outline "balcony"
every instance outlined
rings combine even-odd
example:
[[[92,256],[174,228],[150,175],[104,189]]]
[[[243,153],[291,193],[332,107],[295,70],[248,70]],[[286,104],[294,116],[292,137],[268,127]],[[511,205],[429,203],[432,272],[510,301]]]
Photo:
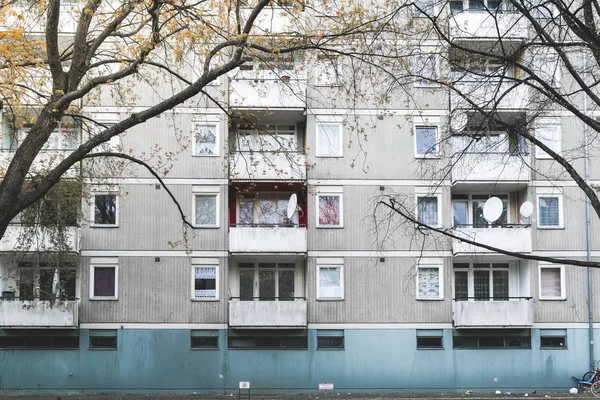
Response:
[[[303,109],[306,105],[306,93],[307,83],[306,79],[286,79],[257,77],[256,79],[248,78],[241,75],[231,78],[230,85],[229,102],[231,107],[248,108],[296,108]]]
[[[477,107],[485,109],[510,110],[520,110],[526,108],[528,104],[528,91],[526,86],[522,85],[517,85],[509,79],[500,83],[497,79],[481,77],[473,77],[469,76],[468,79],[457,79],[454,85],[456,90],[451,90],[450,101],[454,110],[473,110]]]
[[[229,171],[230,179],[239,180],[306,180],[306,156],[299,152],[256,152],[244,151],[242,152],[236,152],[230,155],[230,169]]]
[[[31,300],[9,299],[4,299],[0,301],[0,327],[7,328],[33,328],[37,327],[60,328],[73,328],[78,326],[78,300],[43,300],[37,299]]]
[[[20,239],[21,234],[24,233],[24,228],[20,225],[10,225],[7,229],[4,235],[0,241],[0,252],[21,251],[37,251],[39,250],[52,251],[53,247],[47,235],[43,235],[42,237],[36,236],[31,238],[32,242],[30,248],[23,248]],[[79,228],[75,227],[68,227],[67,232],[68,238],[67,243],[71,251],[75,252],[79,252]]]
[[[457,236],[486,245],[493,246],[508,251],[522,253],[530,253],[532,250],[532,236],[531,227],[526,225],[512,224],[506,224],[499,227],[456,227],[453,233]],[[452,250],[454,255],[465,254],[494,254],[491,251],[480,247],[462,242],[457,239],[453,239],[452,244]]]
[[[531,327],[533,324],[533,301],[531,297],[524,297],[520,298],[513,298],[503,301],[460,301],[454,300],[452,309],[453,317],[453,323],[455,328],[518,328]]]
[[[458,153],[452,160],[452,180],[453,184],[462,183],[491,182],[499,184],[506,183],[521,183],[526,184],[530,179],[531,170],[523,156],[517,155],[512,155],[508,153]]]
[[[229,249],[231,253],[240,253],[247,254],[258,253],[262,254],[267,253],[275,253],[298,254],[307,252],[307,231],[305,227],[289,226],[231,226],[229,234]]]
[[[481,10],[468,10],[453,15],[450,19],[450,30],[451,38],[464,40],[469,39],[486,39],[501,40],[504,42],[512,40],[523,40],[527,38],[529,25],[527,19],[517,12],[511,11],[505,11],[493,13]]]
[[[234,299],[229,301],[229,324],[231,328],[244,328],[248,329],[255,328],[283,328],[287,329],[294,328],[307,328],[307,303],[306,299],[297,299],[293,301],[239,301]]]

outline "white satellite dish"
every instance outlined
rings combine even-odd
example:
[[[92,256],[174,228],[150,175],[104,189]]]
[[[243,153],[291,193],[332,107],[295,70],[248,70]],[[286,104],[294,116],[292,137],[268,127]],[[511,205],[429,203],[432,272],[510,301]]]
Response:
[[[502,214],[503,208],[503,204],[501,199],[497,197],[491,197],[485,202],[483,209],[483,215],[485,219],[489,222],[494,222],[499,219]]]
[[[294,192],[290,197],[288,201],[287,212],[287,218],[291,220],[293,217],[297,207],[297,196]]]
[[[532,202],[530,201],[525,201],[520,207],[520,215],[526,218],[529,218],[532,214],[534,210],[534,206]]]
[[[468,118],[467,114],[463,112],[459,112],[452,116],[451,117],[450,125],[452,130],[455,132],[459,132],[463,130],[466,126],[468,122]]]

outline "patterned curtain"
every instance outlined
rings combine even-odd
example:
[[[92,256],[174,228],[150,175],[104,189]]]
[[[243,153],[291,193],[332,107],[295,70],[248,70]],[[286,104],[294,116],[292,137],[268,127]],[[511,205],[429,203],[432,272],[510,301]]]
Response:
[[[418,280],[419,298],[440,298],[440,289],[439,268],[419,268],[418,273]]]
[[[215,267],[195,267],[195,287],[194,296],[197,298],[212,298],[216,297],[216,274],[217,272]]]

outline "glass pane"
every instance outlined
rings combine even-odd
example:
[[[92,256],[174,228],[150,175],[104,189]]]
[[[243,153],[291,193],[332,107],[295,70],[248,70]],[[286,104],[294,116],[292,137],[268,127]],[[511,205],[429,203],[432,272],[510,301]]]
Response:
[[[438,224],[438,208],[437,197],[419,197],[417,201],[418,214],[418,218],[419,222],[429,225],[434,226]]]
[[[94,291],[93,296],[108,297],[115,297],[115,267],[96,267],[93,269],[94,273]]]
[[[539,222],[540,226],[549,227],[555,226],[559,226],[559,197],[540,197],[538,206],[539,212]]]
[[[66,270],[60,270],[61,298],[74,299],[76,298],[76,269],[70,269]]]
[[[54,291],[55,273],[55,269],[40,269],[40,299],[49,300],[55,298]]]
[[[199,155],[211,155],[216,154],[216,125],[205,125],[197,124],[195,132],[195,145],[194,154]]]
[[[474,227],[487,227],[487,220],[484,218],[483,213],[483,209],[485,202],[486,201],[473,201],[473,208],[472,213],[473,213],[472,217]]]
[[[260,199],[258,202],[258,220],[259,224],[264,225],[277,225],[279,217],[277,213],[277,201],[275,200]]]
[[[490,288],[489,283],[490,275],[488,269],[483,271],[474,271],[474,294],[475,300],[481,300],[485,301],[490,299]]]
[[[500,0],[488,0],[488,9],[493,11],[498,10],[501,8],[502,1]]]
[[[195,269],[195,286],[194,297],[199,298],[216,298],[216,268],[212,267],[199,267]]]
[[[195,196],[196,216],[196,226],[217,226],[216,215],[216,196],[212,195],[208,196],[200,196]]]
[[[319,196],[319,225],[326,226],[340,226],[340,196]]]
[[[323,267],[319,269],[319,292],[321,298],[341,298],[341,271],[339,267]]]
[[[416,150],[418,155],[437,155],[437,127],[416,126]]]
[[[275,277],[276,271],[272,270],[259,270],[259,300],[275,300]]]
[[[419,268],[418,274],[419,290],[419,298],[440,298],[440,292],[439,268]]]
[[[317,155],[322,155],[337,156],[342,154],[342,150],[340,144],[340,124],[334,123],[319,123],[317,126],[318,137],[317,150]]]
[[[240,200],[239,207],[239,224],[244,225],[250,225],[254,223],[254,200]]]
[[[468,212],[468,202],[464,201],[454,201],[453,204],[454,226],[457,227],[463,227],[468,224],[468,220],[467,216]]]
[[[561,289],[561,272],[560,268],[542,268],[540,272],[541,276],[541,296],[544,297],[557,297],[557,298],[562,296]]]
[[[482,0],[470,0],[469,3],[469,9],[474,10],[482,10],[485,8],[484,4]]]
[[[279,287],[278,296],[280,301],[294,300],[294,271],[285,271],[279,270],[279,274],[278,279]]]
[[[468,271],[455,271],[455,300],[468,300]]]
[[[108,224],[112,225],[116,224],[116,195],[108,194],[103,195],[95,195],[94,198],[95,205],[94,224]]]
[[[462,12],[463,10],[463,1],[461,0],[460,1],[454,0],[455,1],[450,1],[450,8],[451,12],[455,13]]]
[[[242,270],[238,273],[240,273],[240,300],[248,301],[253,299],[254,274],[254,270]]]
[[[501,201],[502,199],[503,208],[502,213],[499,219],[492,223],[492,226],[500,226],[504,225],[508,223],[508,198],[503,196],[502,196]]]
[[[25,300],[29,300],[33,299],[33,275],[34,271],[33,268],[19,268],[19,298]]]
[[[502,271],[495,270],[493,273],[493,300],[508,300],[509,296],[509,285],[508,276],[509,274],[507,270]]]

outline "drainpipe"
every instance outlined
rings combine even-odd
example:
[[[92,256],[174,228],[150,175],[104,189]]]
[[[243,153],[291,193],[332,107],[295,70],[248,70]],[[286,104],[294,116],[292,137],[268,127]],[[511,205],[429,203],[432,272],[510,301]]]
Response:
[[[593,319],[593,291],[592,268],[588,266],[587,269],[588,307],[589,351],[589,357],[591,370],[594,368],[594,342]],[[591,233],[590,210],[590,200],[586,195],[585,200],[585,213],[586,235],[586,259],[589,263],[591,260]],[[589,130],[588,125],[584,122],[583,127],[584,138],[583,142],[584,162],[584,178],[587,183],[589,180]],[[585,51],[582,54],[582,61],[583,71],[582,76],[584,83],[586,80],[586,56]],[[584,92],[583,99],[583,112],[587,117],[587,96]]]

